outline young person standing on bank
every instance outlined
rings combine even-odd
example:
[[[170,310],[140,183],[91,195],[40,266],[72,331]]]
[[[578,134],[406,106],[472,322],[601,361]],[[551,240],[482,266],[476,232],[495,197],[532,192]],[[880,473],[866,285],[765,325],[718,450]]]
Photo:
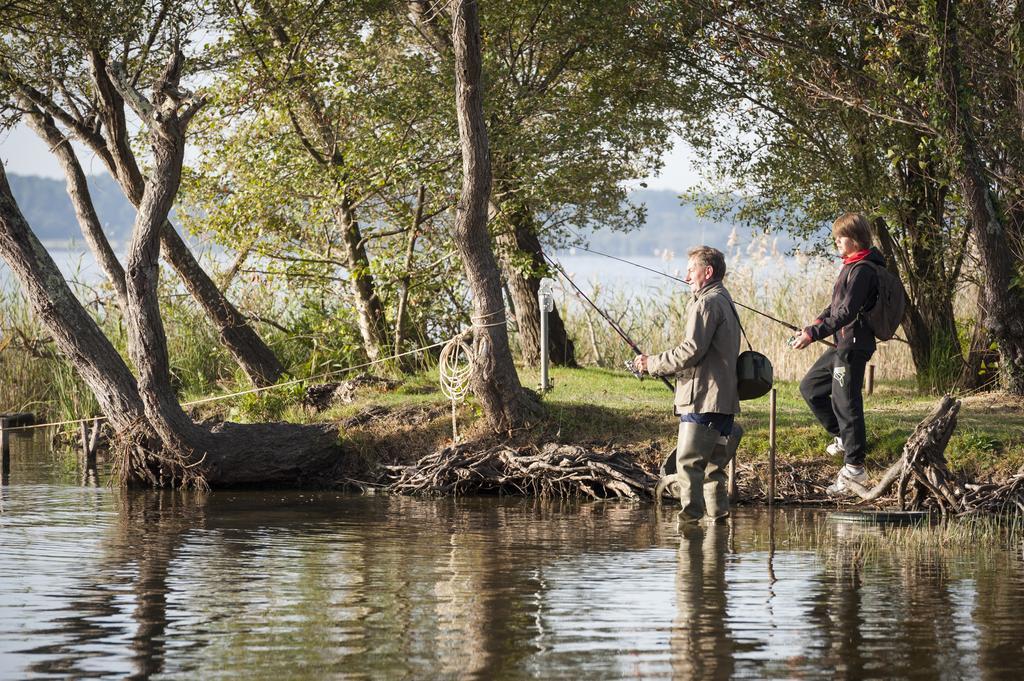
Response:
[[[848,479],[864,485],[869,480],[864,468],[867,445],[862,393],[866,365],[876,349],[876,338],[864,314],[878,302],[879,278],[873,264],[885,268],[884,258],[871,244],[869,223],[863,214],[847,213],[834,220],[832,234],[843,265],[834,287],[830,305],[793,341],[793,348],[802,349],[816,341],[833,336],[837,347],[827,349],[808,371],[800,385],[801,394],[820,423],[835,439],[825,450],[832,456],[842,454],[845,462],[834,483],[827,488],[829,494],[835,496],[849,493]]]

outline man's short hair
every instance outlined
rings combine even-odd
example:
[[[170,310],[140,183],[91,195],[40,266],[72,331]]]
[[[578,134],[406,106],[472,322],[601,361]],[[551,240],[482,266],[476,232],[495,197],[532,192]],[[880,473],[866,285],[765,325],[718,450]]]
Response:
[[[834,222],[832,228],[833,239],[842,236],[849,238],[855,242],[863,249],[870,247],[872,242],[871,232],[869,223],[867,219],[864,215],[857,213],[845,213],[837,218]]]
[[[713,270],[713,280],[718,280],[723,278],[726,273],[726,267],[724,254],[719,250],[709,246],[699,246],[693,248],[688,251],[688,257],[693,260],[701,267],[711,266]]]

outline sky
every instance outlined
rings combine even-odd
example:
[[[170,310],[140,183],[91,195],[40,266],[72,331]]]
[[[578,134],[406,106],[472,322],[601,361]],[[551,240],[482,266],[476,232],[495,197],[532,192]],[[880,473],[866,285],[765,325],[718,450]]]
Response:
[[[64,177],[59,165],[44,143],[22,123],[9,132],[0,132],[0,157],[8,174],[33,175],[59,179]],[[699,177],[691,162],[692,150],[683,142],[677,138],[671,151],[666,155],[664,168],[660,174],[643,180],[650,189],[664,189],[683,192],[699,182]],[[105,172],[103,165],[93,154],[76,143],[76,151],[86,173],[91,175]]]

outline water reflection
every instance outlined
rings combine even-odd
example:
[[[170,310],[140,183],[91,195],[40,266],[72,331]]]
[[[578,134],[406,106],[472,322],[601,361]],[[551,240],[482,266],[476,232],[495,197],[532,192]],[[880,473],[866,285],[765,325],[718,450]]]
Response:
[[[51,484],[0,487],[0,622],[0,677],[248,677],[552,679],[603,678],[1012,678],[1018,673],[1024,604],[1021,564],[1016,554],[1000,550],[955,556],[901,554],[865,556],[854,529],[824,522],[818,513],[789,510],[773,514],[740,510],[728,524],[676,530],[673,516],[662,518],[646,505],[484,499],[454,500],[354,497],[330,493],[139,493]]]
[[[681,528],[676,573],[677,611],[671,644],[672,652],[672,668],[678,678],[709,679],[727,679],[733,675],[734,642],[728,628],[727,603],[726,560],[730,529],[727,524],[721,523],[707,527],[688,525]]]

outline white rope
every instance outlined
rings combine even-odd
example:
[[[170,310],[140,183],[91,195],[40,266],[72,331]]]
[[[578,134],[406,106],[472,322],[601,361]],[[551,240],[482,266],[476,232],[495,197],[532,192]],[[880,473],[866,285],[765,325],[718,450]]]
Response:
[[[477,315],[470,315],[470,320],[475,328],[487,328],[491,326],[501,325],[505,323],[505,319],[489,324],[483,324],[481,321],[497,315],[504,315],[505,311],[504,306],[493,311]]]
[[[296,379],[268,386],[249,389],[232,393],[204,398],[183,403],[182,407],[191,406],[224,400],[244,395],[258,393],[300,383],[319,380],[365,368],[442,346],[459,338],[461,335],[454,338],[375,360],[361,364],[343,368],[304,378]],[[95,419],[102,421],[108,420],[106,416],[97,416],[64,421],[5,428],[5,431],[27,430],[91,422]]]
[[[446,343],[440,354],[439,363],[439,380],[442,392],[451,400],[452,441],[458,441],[457,416],[457,405],[464,401],[470,390],[470,380],[472,373],[472,349],[462,338],[461,334]]]
[[[462,402],[469,392],[472,369],[472,349],[459,335],[447,342],[441,352],[439,360],[439,379],[441,389],[444,395],[454,402]]]

